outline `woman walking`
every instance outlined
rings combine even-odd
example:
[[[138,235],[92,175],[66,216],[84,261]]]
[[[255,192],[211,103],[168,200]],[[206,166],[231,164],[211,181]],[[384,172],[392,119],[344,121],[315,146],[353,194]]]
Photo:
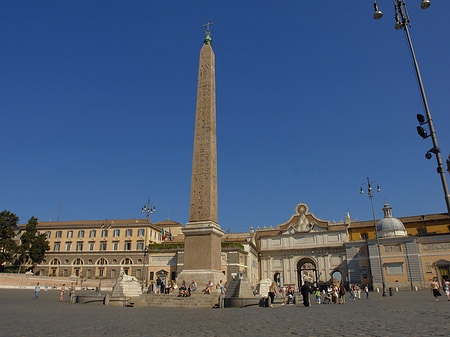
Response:
[[[431,291],[432,291],[435,298],[435,301],[438,301],[438,297],[441,296],[442,296],[439,291],[439,283],[437,282],[437,278],[434,278],[432,282],[431,283]]]
[[[60,297],[59,302],[63,302],[64,295],[65,289],[65,284],[63,284],[60,291]]]
[[[269,290],[268,294],[270,298],[270,307],[273,308],[273,304],[276,292],[276,282],[275,284],[274,280],[269,288]]]
[[[444,291],[448,301],[450,301],[450,282],[448,278],[445,278],[443,285],[443,289]]]

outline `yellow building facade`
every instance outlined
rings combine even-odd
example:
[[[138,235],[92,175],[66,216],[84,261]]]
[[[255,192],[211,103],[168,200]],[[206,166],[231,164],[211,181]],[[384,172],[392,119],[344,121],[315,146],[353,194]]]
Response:
[[[177,222],[171,221],[152,223],[142,219],[131,219],[129,220],[79,221],[55,222],[39,222],[37,228],[39,233],[45,233],[51,250],[46,253],[44,261],[36,267],[39,274],[49,276],[76,276],[82,278],[117,278],[122,268],[126,274],[142,279],[147,271],[148,259],[148,245],[162,243],[162,233],[163,227],[166,233],[170,233],[173,238],[180,234],[183,226]],[[20,225],[18,236],[25,230],[26,225]]]
[[[447,214],[433,214],[407,217],[393,218],[389,206],[385,204],[385,218],[377,222],[377,231],[379,235],[379,240],[376,239],[374,221],[352,222],[348,229],[350,241],[345,244],[348,268],[349,272],[348,277],[350,284],[366,284],[381,289],[384,281],[387,288],[411,289],[416,288],[428,288],[433,278],[437,277],[441,282],[443,278],[449,277],[450,271],[450,222]]]

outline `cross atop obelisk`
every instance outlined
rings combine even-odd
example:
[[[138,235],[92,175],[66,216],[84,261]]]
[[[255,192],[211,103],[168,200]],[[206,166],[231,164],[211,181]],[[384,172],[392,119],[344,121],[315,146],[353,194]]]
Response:
[[[210,30],[210,26],[214,24],[215,23],[210,23],[208,19],[207,22],[207,23],[202,26],[207,28],[206,31],[206,36],[204,41],[205,45],[207,43],[211,43]]]
[[[209,26],[210,28],[210,25],[214,25],[214,23],[210,23],[208,19],[207,22],[204,26],[203,24],[203,27],[207,27],[206,33],[207,33],[208,36],[210,32]]]

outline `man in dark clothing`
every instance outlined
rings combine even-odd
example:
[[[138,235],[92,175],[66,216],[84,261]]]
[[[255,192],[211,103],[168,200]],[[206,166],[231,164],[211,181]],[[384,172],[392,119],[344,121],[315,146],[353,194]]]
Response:
[[[165,284],[163,280],[162,279],[161,286],[161,293],[164,294],[165,294]]]
[[[161,276],[158,276],[156,282],[156,293],[159,294],[161,293],[161,287],[162,281],[160,277]]]
[[[309,302],[309,294],[311,291],[311,286],[307,283],[305,282],[301,288],[301,294],[302,292],[304,306],[308,307],[310,305]]]

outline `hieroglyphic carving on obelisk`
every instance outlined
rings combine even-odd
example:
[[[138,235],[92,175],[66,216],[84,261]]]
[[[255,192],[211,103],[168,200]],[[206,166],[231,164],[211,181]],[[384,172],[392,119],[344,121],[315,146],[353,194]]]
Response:
[[[211,45],[211,39],[209,33],[209,25],[211,25],[208,20],[207,27],[207,34],[200,52],[200,57],[198,77],[197,103],[196,108],[195,131],[192,172],[190,212],[189,222],[205,221],[212,221],[218,224],[217,182],[217,162],[216,139],[216,109],[215,86],[215,57]]]

